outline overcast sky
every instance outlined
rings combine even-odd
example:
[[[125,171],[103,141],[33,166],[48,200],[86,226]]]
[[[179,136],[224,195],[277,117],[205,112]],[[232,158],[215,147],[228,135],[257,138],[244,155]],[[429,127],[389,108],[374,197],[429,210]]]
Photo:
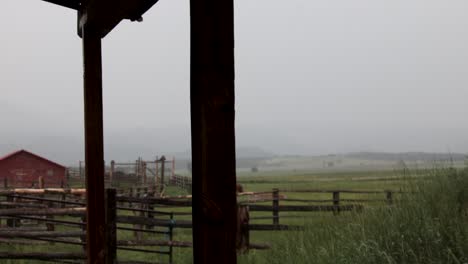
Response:
[[[236,121],[238,146],[255,146],[277,154],[318,154],[359,151],[411,151],[468,152],[468,2],[464,0],[287,0],[236,0]],[[72,162],[83,157],[83,105],[81,41],[76,33],[76,12],[37,0],[3,0],[0,14],[0,88],[0,155],[18,148],[26,148],[62,162]],[[161,0],[144,17],[143,23],[123,22],[103,40],[104,96],[106,158],[135,159],[137,155],[159,155],[163,152],[184,152],[190,148],[189,103],[189,0]]]

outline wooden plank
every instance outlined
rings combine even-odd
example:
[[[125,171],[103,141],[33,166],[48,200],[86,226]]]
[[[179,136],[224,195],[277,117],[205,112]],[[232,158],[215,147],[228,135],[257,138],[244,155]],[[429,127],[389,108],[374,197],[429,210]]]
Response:
[[[86,193],[86,189],[78,189],[56,188],[34,189],[26,188],[17,188],[13,189],[10,189],[0,190],[0,195],[15,194],[68,194],[79,195],[83,195]]]
[[[359,194],[357,193],[364,194],[379,194],[388,192],[385,190],[332,190],[314,189],[281,189],[280,192],[287,192],[306,193],[332,193],[336,192],[345,193],[354,193]],[[403,193],[401,192],[396,192],[392,191],[392,192],[397,193]]]
[[[285,225],[277,224],[279,225],[261,224],[249,224],[249,230],[254,231],[271,231],[290,230],[303,230],[303,227],[301,226]]]
[[[133,224],[144,225],[151,225],[155,226],[168,227],[172,226],[175,228],[192,228],[192,222],[187,220],[181,220],[173,221],[165,219],[153,219],[145,217],[137,216],[117,216],[117,223]]]
[[[139,241],[133,240],[120,240],[116,243],[120,246],[168,246],[186,248],[192,247],[192,243],[191,242],[179,241],[170,241],[150,240],[143,240]]]
[[[28,232],[22,231],[0,231],[0,237],[5,238],[25,238],[46,237],[78,237],[84,234],[84,232],[80,231],[26,231]]]
[[[362,205],[341,205],[337,206],[329,205],[281,205],[280,204],[279,209],[280,212],[285,211],[314,211],[318,212],[323,211],[349,211],[353,210],[362,209]],[[249,205],[250,212],[251,211],[266,211],[270,212],[274,210],[273,206],[265,205]]]
[[[84,207],[77,207],[73,208],[56,208],[38,209],[22,208],[4,209],[0,209],[0,216],[9,216],[30,215],[45,215],[43,216],[50,215],[82,215],[86,213],[86,208]]]
[[[190,200],[177,200],[165,198],[151,197],[131,197],[121,196],[116,198],[118,202],[122,202],[143,203],[147,204],[151,203],[161,205],[178,206],[185,207],[192,206],[192,201]]]
[[[83,253],[45,253],[41,252],[31,253],[24,253],[4,252],[0,252],[0,259],[13,259],[44,260],[65,259],[86,259],[86,255]]]

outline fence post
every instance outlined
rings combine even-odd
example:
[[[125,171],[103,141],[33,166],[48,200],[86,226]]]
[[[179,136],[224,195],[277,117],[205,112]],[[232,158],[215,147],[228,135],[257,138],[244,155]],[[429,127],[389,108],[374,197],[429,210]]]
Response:
[[[249,224],[249,207],[245,205],[238,205],[237,210],[237,225],[236,244],[236,248],[239,253],[244,253],[248,251],[250,247],[250,236],[249,231],[250,233]]]
[[[162,156],[160,160],[161,162],[161,173],[160,194],[163,192],[164,188],[164,183],[165,167],[165,160],[166,160],[165,156]]]
[[[172,244],[173,238],[173,230],[174,216],[172,211],[170,214],[169,237],[170,244],[169,249],[169,264],[172,264],[173,262],[173,248]]]
[[[54,224],[50,222],[46,222],[46,225],[47,231],[55,231],[55,226]],[[54,207],[54,203],[50,202],[48,204],[48,208],[52,208]],[[50,219],[53,220],[54,218],[54,216],[52,215],[48,215],[50,216],[46,216],[46,219]]]
[[[173,157],[172,162],[172,169],[171,178],[174,178],[175,174],[175,157]]]
[[[333,193],[333,201],[334,211],[333,209],[334,214],[338,214],[340,210],[339,208],[340,202],[340,192],[336,191],[334,192]]]
[[[11,228],[15,227],[16,221],[12,216],[11,218],[7,218],[7,226]],[[7,194],[6,199],[9,202],[13,202],[14,200],[14,198],[12,196],[8,195]]]
[[[109,175],[110,186],[113,186],[113,180],[115,168],[115,161],[113,160],[111,160],[111,163]]]
[[[152,202],[147,204],[148,211],[147,215],[149,219],[154,219],[154,215],[152,211],[154,211],[154,203]],[[155,189],[152,187],[150,191],[147,196],[150,197],[154,197],[155,193]],[[146,226],[148,230],[149,229],[152,230],[154,226],[154,225],[150,225],[152,224]]]
[[[142,170],[143,184],[146,185],[147,183],[147,175],[146,173],[147,165],[145,161],[140,162],[142,163]]]
[[[386,191],[386,197],[388,205],[392,205],[393,203],[393,195],[392,191]]]
[[[273,225],[279,225],[279,190],[275,188],[274,190],[273,188],[273,194],[272,192],[273,198],[272,206],[273,208]]]
[[[82,225],[82,231],[84,231],[85,233],[84,235],[80,237],[80,240],[83,244],[84,242],[83,249],[86,253],[86,242],[87,244],[86,236],[86,228],[87,230],[86,226],[87,224],[86,215],[85,215],[81,217],[81,223],[85,225]]]
[[[107,230],[106,235],[106,264],[112,264],[116,263],[117,251],[117,244],[116,219],[117,215],[116,208],[116,189],[106,189],[106,226]]]
[[[154,185],[156,186],[158,183],[159,172],[159,168],[158,163],[159,165],[159,160],[157,156],[156,155],[155,166],[155,180]]]

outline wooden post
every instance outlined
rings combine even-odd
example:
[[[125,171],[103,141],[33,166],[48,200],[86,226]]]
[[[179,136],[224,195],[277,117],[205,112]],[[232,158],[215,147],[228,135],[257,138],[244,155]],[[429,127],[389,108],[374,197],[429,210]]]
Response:
[[[169,263],[172,264],[173,262],[173,248],[172,244],[173,238],[173,230],[174,216],[172,212],[171,211],[170,218],[170,222],[171,224],[169,226],[169,239],[171,243],[169,247]]]
[[[16,221],[16,220],[12,218],[8,218],[6,222],[7,222],[7,226],[11,228],[15,227]],[[6,196],[7,203],[8,202],[14,202],[14,197],[7,195],[9,196]]]
[[[40,189],[44,189],[45,187],[44,177],[43,176],[39,176],[38,181],[38,188]]]
[[[79,177],[81,180],[82,176],[82,161],[79,161]]]
[[[338,214],[340,210],[339,211],[340,199],[340,192],[335,191],[334,193],[333,191],[333,196],[334,214]]]
[[[107,227],[106,236],[106,264],[112,264],[116,263],[117,255],[117,232],[116,227],[117,229],[116,221],[117,217],[116,194],[116,189],[106,189],[106,229]]]
[[[4,188],[7,189],[8,187],[8,179],[6,176],[4,179]]]
[[[156,155],[155,166],[155,170],[156,168],[155,175],[155,185],[159,184],[158,183],[159,171],[159,160],[157,156]]]
[[[160,191],[160,195],[163,192],[164,188],[164,184],[165,168],[165,163],[166,159],[164,155],[163,155],[160,160],[161,162],[161,174]]]
[[[236,249],[237,247],[238,252],[243,253],[247,251],[248,251],[250,242],[249,227],[249,207],[245,205],[238,205],[237,226]]]
[[[173,157],[172,162],[172,170],[171,179],[174,179],[175,175],[175,157]]]
[[[49,222],[47,222],[46,225],[47,231],[55,231],[55,225],[53,223]],[[54,203],[50,202],[48,204],[48,208],[52,208],[54,207]],[[53,215],[50,215],[46,216],[46,219],[50,219],[53,220],[54,218],[54,216]]]
[[[392,205],[393,203],[393,195],[392,191],[386,191],[386,197],[388,205]]]
[[[86,240],[86,235],[80,237],[80,241],[83,243],[85,243],[84,247],[83,245],[83,250],[87,251]],[[82,216],[81,219],[81,223],[87,224],[86,223],[86,216]],[[82,231],[86,231],[87,225],[83,225],[82,227]]]
[[[191,123],[193,198],[192,210],[193,214],[193,263],[198,264],[233,264],[237,262],[236,249],[237,210],[236,183],[235,128],[234,91],[234,9],[233,0],[190,0],[191,38],[191,87],[190,91],[191,107]]]
[[[272,197],[273,217],[273,225],[279,225],[279,190],[275,188],[276,189],[273,189]]]
[[[113,160],[112,159],[111,164],[109,176],[110,186],[113,186],[113,180],[115,168],[115,161]]]
[[[147,217],[150,219],[154,219],[154,215],[151,211],[155,210],[154,209],[154,203],[152,202],[147,204],[148,210],[151,212],[148,212]],[[154,197],[155,191],[155,190],[152,186],[148,194],[149,197]],[[150,224],[151,225],[147,225],[146,228],[152,230],[154,226]]]
[[[83,51],[84,67],[84,110],[85,132],[85,163],[87,214],[87,257],[88,263],[105,263],[105,200],[104,177],[103,125],[102,86],[101,36],[100,31],[95,25],[85,23],[82,28]]]
[[[146,175],[147,163],[144,161],[140,162],[142,163],[142,168],[143,184],[145,184],[146,186],[147,182],[147,173]]]

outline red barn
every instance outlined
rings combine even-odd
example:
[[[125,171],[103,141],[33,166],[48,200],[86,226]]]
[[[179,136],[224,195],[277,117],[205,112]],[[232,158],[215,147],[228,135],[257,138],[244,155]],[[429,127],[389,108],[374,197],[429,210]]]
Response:
[[[6,181],[9,187],[26,187],[28,188],[38,186],[39,177],[43,176],[45,187],[59,187],[66,184],[66,167],[32,153],[24,150],[20,150],[0,158],[0,184],[3,185]]]

